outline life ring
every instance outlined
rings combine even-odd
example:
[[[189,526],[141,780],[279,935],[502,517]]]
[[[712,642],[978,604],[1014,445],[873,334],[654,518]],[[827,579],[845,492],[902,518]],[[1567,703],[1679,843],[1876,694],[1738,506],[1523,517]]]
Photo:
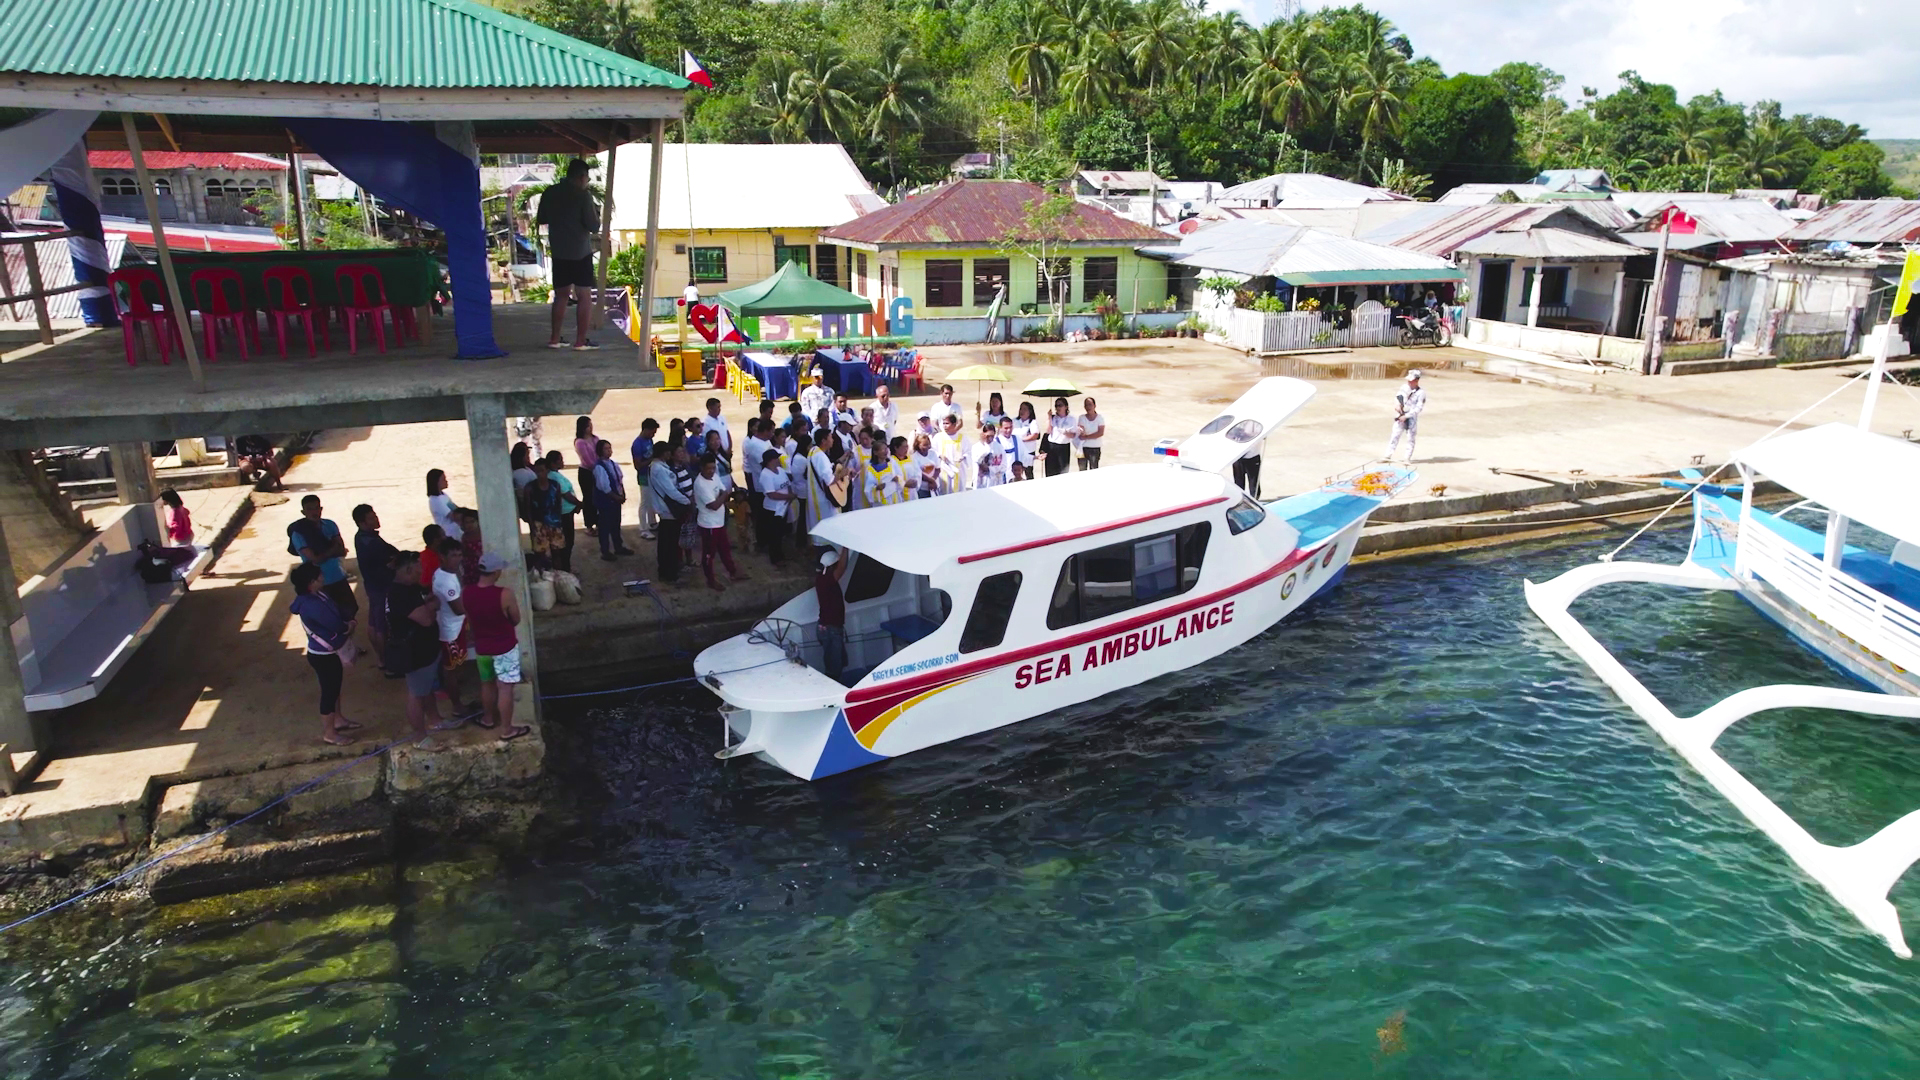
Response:
[[[1283,600],[1289,598],[1296,585],[1296,575],[1291,572],[1282,584],[1281,593]]]

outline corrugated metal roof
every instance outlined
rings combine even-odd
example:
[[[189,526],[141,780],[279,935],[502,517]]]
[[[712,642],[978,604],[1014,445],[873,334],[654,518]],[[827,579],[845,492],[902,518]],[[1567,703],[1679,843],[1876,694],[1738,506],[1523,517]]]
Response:
[[[190,79],[419,88],[685,88],[684,78],[466,0],[0,0],[0,72],[92,77]]]
[[[1207,270],[1280,277],[1388,271],[1400,273],[1403,281],[1451,280],[1461,275],[1448,259],[1354,239],[1319,229],[1242,220],[1227,220],[1184,236],[1178,248],[1170,252],[1172,262]]]
[[[1639,248],[1570,229],[1550,227],[1538,227],[1521,230],[1494,230],[1469,240],[1457,246],[1454,250],[1484,257],[1502,257],[1565,260],[1596,259],[1612,260],[1637,257],[1646,254]]]
[[[1427,221],[1419,227],[1390,241],[1394,246],[1438,256],[1448,256],[1462,244],[1482,234],[1503,228],[1523,228],[1564,211],[1563,207],[1500,203],[1482,206],[1448,207],[1452,211]]]
[[[205,153],[150,150],[143,154],[147,168],[155,170],[171,170],[189,168],[224,169],[240,171],[285,171],[289,167],[285,161],[264,155],[240,153]],[[93,169],[133,169],[130,151],[105,150],[89,150],[88,163]]]
[[[1659,214],[1668,205],[1676,206],[1699,223],[1694,236],[1732,243],[1758,242],[1776,239],[1795,227],[1795,222],[1771,202],[1759,199],[1694,200],[1682,197],[1651,206],[1640,220],[1630,226],[1629,231],[1638,234],[1659,232]],[[1641,241],[1636,237],[1631,240],[1637,244]]]
[[[1523,183],[1504,184],[1492,183],[1469,183],[1456,186],[1438,198],[1435,202],[1448,205],[1480,205],[1493,203],[1504,193],[1511,192],[1516,198],[1524,201],[1537,198],[1550,190],[1542,185]]]
[[[821,235],[865,244],[911,246],[950,244],[995,245],[1026,226],[1027,206],[1045,199],[1048,194],[1040,185],[1014,180],[971,179],[951,182],[935,190],[877,210]],[[1131,221],[1100,208],[1075,201],[1060,232],[1063,239],[1074,243],[1107,242],[1129,244],[1168,240],[1167,234]]]
[[[1309,173],[1284,173],[1272,175],[1230,187],[1221,194],[1218,201],[1226,205],[1311,208],[1356,206],[1362,203],[1410,201],[1407,196],[1325,175]]]
[[[1858,244],[1896,243],[1920,240],[1920,201],[1891,199],[1839,202],[1821,211],[1812,218],[1795,226],[1782,236],[1783,240],[1821,243],[1841,241]]]
[[[820,229],[840,225],[885,206],[840,144],[670,144],[663,145],[659,228],[665,231],[744,229]],[[625,166],[615,170],[613,229],[638,231],[645,229],[650,146],[634,142],[616,151]]]

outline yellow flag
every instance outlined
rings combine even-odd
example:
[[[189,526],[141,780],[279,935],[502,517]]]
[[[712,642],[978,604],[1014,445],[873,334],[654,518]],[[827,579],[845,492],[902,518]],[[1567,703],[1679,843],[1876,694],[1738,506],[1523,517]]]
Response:
[[[1906,256],[1903,272],[1896,290],[1891,314],[1897,318],[1905,315],[1915,290],[1920,287],[1920,251],[1909,251]]]

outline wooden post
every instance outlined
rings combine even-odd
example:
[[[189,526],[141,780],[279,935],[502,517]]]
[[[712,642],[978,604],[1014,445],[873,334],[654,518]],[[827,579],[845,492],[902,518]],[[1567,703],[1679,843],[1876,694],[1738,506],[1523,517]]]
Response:
[[[1657,250],[1656,264],[1649,294],[1650,310],[1643,313],[1647,328],[1642,360],[1642,374],[1656,374],[1660,369],[1663,334],[1662,318],[1664,282],[1668,259],[1668,249],[1671,226],[1671,208],[1663,214],[1659,246]]]
[[[591,325],[598,327],[604,322],[605,295],[612,252],[612,228],[614,213],[618,142],[609,147],[605,195],[602,208],[602,222],[600,256]]]
[[[305,187],[303,169],[298,159],[297,143],[289,131],[288,136],[292,214],[296,230],[298,250],[307,251],[309,244],[309,234],[304,205]]]
[[[650,170],[642,280],[642,298],[639,310],[639,339],[643,360],[643,370],[655,369],[658,362],[651,345],[652,307],[655,295],[655,276],[658,263],[658,230],[662,174],[662,162],[665,118],[655,118],[651,121],[650,142]]]
[[[34,312],[42,345],[52,345],[55,339],[44,294],[44,281],[38,262],[38,243],[32,239],[22,245],[29,289],[32,294],[31,302]]]
[[[204,393],[206,389],[205,376],[195,342],[188,310],[183,299],[177,275],[164,233],[154,186],[146,165],[140,139],[132,113],[122,113],[123,127],[139,187],[147,210],[158,261],[190,371],[197,391]]]

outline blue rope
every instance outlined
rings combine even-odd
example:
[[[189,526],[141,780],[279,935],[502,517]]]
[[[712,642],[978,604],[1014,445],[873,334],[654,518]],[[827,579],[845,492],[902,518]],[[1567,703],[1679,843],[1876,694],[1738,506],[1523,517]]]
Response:
[[[297,787],[239,819],[166,854],[145,861],[101,883],[45,908],[0,927],[1,935],[103,891],[142,872],[185,853],[224,834],[292,798],[366,761],[416,737],[408,735],[366,753]]]
[[[686,676],[658,682],[618,688],[566,694],[542,695],[540,700],[547,701],[611,695],[642,691],[682,683],[699,681],[700,676]],[[730,675],[775,664],[786,663],[787,659],[783,657],[742,668],[710,673],[714,676]]]

